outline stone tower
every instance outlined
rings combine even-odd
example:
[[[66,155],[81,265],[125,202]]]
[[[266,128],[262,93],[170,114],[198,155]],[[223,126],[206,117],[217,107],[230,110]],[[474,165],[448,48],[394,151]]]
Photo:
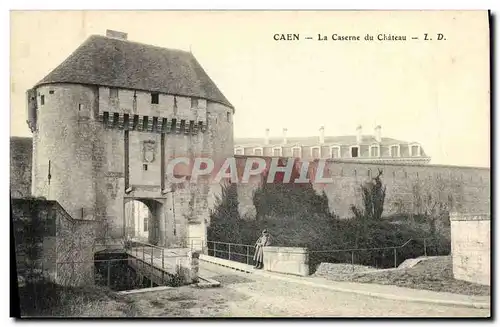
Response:
[[[206,241],[205,223],[208,217],[210,187],[205,183],[192,184],[188,183],[175,187],[168,180],[165,169],[170,159],[181,156],[192,158],[198,156],[210,157],[217,162],[233,155],[233,107],[220,91],[191,53],[128,41],[126,33],[112,33],[107,36],[91,36],[64,61],[31,89],[27,91],[28,109],[28,123],[33,135],[32,195],[58,201],[74,219],[92,219],[104,221],[101,238],[122,239],[128,236],[134,222],[125,220],[124,208],[127,201],[140,201],[147,205],[153,216],[149,238],[152,243],[164,246],[194,244],[200,244]]]

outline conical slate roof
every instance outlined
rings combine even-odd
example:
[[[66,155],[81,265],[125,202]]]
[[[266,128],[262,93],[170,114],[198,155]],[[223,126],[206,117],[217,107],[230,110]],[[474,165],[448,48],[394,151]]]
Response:
[[[217,87],[191,53],[185,51],[169,49],[125,40],[95,35],[91,36],[62,63],[39,82],[35,86],[56,83],[66,83],[87,84],[164,93],[182,96],[202,98],[234,108]]]

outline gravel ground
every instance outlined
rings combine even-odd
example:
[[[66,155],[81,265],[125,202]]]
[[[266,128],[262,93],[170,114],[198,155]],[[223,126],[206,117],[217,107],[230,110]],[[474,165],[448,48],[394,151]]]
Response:
[[[128,301],[138,309],[143,317],[487,317],[491,312],[487,309],[479,309],[389,300],[356,294],[338,292],[241,272],[233,271],[213,265],[204,264],[204,269],[210,269],[213,278],[222,283],[222,288],[198,289],[187,286],[163,291],[128,295]]]

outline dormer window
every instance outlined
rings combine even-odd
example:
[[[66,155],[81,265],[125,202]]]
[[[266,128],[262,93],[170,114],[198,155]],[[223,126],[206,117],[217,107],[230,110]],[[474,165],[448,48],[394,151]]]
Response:
[[[235,154],[238,155],[243,155],[244,153],[244,149],[242,148],[236,148],[235,150]]]
[[[411,145],[410,148],[410,156],[413,157],[417,157],[421,156],[421,150],[419,145]]]
[[[297,158],[301,158],[302,154],[302,148],[298,146],[296,146],[292,148],[292,157]]]
[[[311,147],[311,157],[314,159],[319,159],[321,156],[321,148],[318,146],[313,146],[315,147]]]
[[[340,152],[340,147],[338,146],[333,146],[330,148],[331,158],[339,158],[341,157]]]
[[[159,93],[151,93],[151,104],[159,104]]]
[[[359,146],[351,146],[350,148],[350,152],[351,158],[355,158],[359,157]]]
[[[196,98],[191,98],[191,108],[194,109],[198,107],[198,99]]]
[[[263,154],[263,149],[261,148],[254,148],[253,150],[253,154],[257,156],[262,156]]]
[[[370,157],[379,157],[380,155],[380,146],[378,145],[371,145],[370,148]]]
[[[390,146],[390,156],[393,157],[399,157],[400,155],[400,146],[398,145],[394,145]]]
[[[282,148],[280,147],[277,147],[273,148],[273,156],[277,157],[281,157],[282,155]]]

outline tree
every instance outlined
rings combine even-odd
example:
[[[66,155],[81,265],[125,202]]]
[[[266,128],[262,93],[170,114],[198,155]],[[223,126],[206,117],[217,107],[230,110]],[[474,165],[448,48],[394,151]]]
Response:
[[[363,183],[361,186],[362,196],[364,211],[360,209],[353,205],[351,205],[351,209],[353,212],[356,218],[365,221],[378,221],[381,219],[384,208],[385,197],[386,193],[386,187],[382,183],[380,176],[384,173],[380,168],[377,176],[371,179],[371,181]]]
[[[238,208],[239,204],[237,190],[237,185],[233,183],[224,183],[221,188],[221,195],[216,196],[214,209],[211,210],[210,217],[210,225],[207,229],[208,238],[212,240],[231,243],[240,243],[240,223],[241,221]]]
[[[453,202],[453,198],[450,193],[446,189],[446,182],[439,177],[435,180],[423,181],[416,182],[413,187],[413,195],[416,206],[415,205],[417,213],[423,217],[428,226],[430,236],[435,236],[438,228],[438,223],[447,222],[449,212],[451,209]]]

